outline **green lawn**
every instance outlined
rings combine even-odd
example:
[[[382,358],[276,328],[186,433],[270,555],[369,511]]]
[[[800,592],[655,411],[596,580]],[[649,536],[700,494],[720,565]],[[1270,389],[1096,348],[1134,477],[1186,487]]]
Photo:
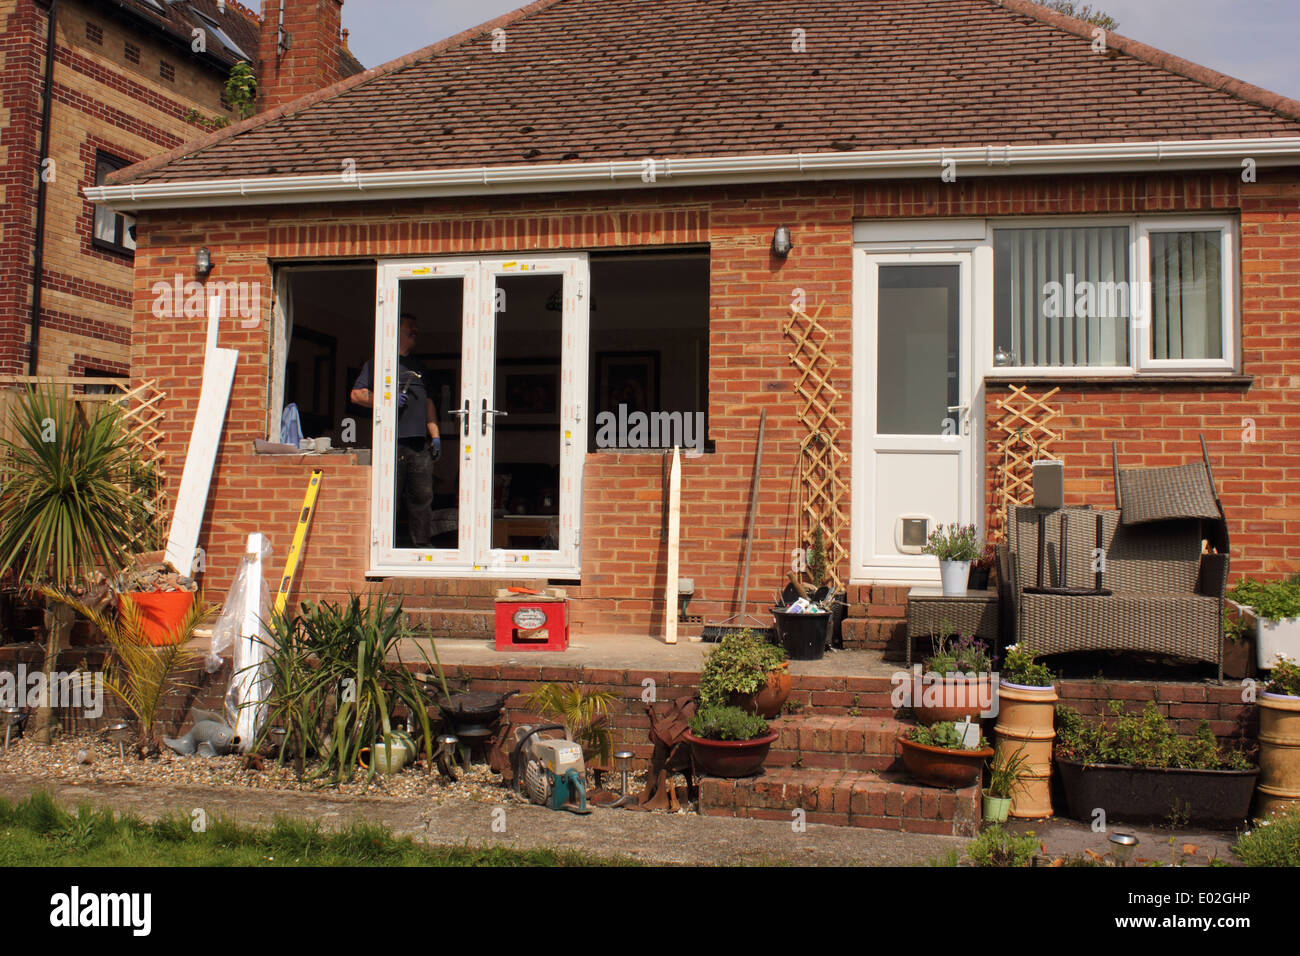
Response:
[[[382,826],[358,822],[338,830],[323,830],[315,823],[278,818],[270,828],[249,827],[210,817],[205,832],[193,832],[190,819],[178,816],[150,823],[131,816],[118,816],[110,810],[82,806],[74,813],[61,808],[47,793],[37,793],[16,804],[0,799],[0,867],[27,866],[470,866],[585,866],[636,865],[631,860],[591,856],[567,850],[452,847],[427,847],[407,837],[398,837]]]

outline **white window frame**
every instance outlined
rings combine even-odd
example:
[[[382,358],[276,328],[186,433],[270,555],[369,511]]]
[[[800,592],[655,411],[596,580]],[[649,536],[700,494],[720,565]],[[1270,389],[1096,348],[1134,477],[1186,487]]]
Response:
[[[1236,216],[1161,216],[1101,215],[1097,216],[1049,216],[988,219],[986,242],[988,249],[987,267],[990,271],[982,285],[987,289],[989,321],[987,348],[976,333],[977,363],[983,376],[1003,380],[1017,377],[1072,380],[1122,380],[1168,376],[1222,377],[1237,372],[1240,352],[1237,346],[1239,338],[1240,264],[1238,260],[1237,223]],[[993,295],[995,262],[994,233],[995,229],[1060,228],[1085,228],[1127,225],[1130,231],[1129,277],[1130,283],[1129,364],[1121,366],[996,366],[993,361],[994,337]],[[1215,360],[1151,360],[1150,318],[1151,314],[1149,244],[1149,233],[1219,230],[1223,239],[1223,329],[1224,358]]]
[[[1239,300],[1240,274],[1235,220],[1230,217],[1202,217],[1198,218],[1145,218],[1137,221],[1137,242],[1139,289],[1142,295],[1140,321],[1135,324],[1138,331],[1138,348],[1135,354],[1138,372],[1170,372],[1174,373],[1231,372],[1237,369],[1239,327],[1236,304]],[[1153,315],[1150,256],[1150,237],[1152,233],[1216,232],[1220,234],[1221,275],[1222,357],[1217,359],[1154,359],[1152,339]]]

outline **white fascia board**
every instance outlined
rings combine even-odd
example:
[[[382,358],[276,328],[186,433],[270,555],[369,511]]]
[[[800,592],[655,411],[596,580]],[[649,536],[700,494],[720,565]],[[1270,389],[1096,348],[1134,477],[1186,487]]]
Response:
[[[361,169],[345,174],[165,182],[86,187],[85,197],[124,212],[157,209],[287,204],[620,189],[646,189],[746,183],[939,177],[947,164],[955,162],[957,177],[1168,171],[1241,168],[1247,158],[1259,166],[1300,165],[1300,137],[1254,139],[942,148],[883,151],[653,159],[653,181],[649,181],[650,159],[606,162],[367,172]]]

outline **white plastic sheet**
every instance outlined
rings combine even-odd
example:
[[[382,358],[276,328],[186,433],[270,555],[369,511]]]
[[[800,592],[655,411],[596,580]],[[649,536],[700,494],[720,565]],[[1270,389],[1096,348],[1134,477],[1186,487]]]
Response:
[[[270,685],[265,664],[270,636],[265,624],[270,614],[270,592],[263,574],[263,562],[271,558],[272,550],[264,535],[252,532],[248,539],[247,549],[213,632],[207,667],[210,673],[220,668],[223,655],[231,652],[233,659],[233,672],[225,697],[225,716],[238,738],[237,750],[245,752],[251,747],[258,729],[265,718]]]

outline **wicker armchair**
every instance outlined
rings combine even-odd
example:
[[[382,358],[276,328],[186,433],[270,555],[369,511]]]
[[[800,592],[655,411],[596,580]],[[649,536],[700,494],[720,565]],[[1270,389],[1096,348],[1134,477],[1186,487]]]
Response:
[[[1124,650],[1154,653],[1209,662],[1222,667],[1222,598],[1227,575],[1227,555],[1203,555],[1199,524],[1187,521],[1142,525],[1122,525],[1119,512],[1070,509],[1047,511],[1016,506],[1009,516],[1005,580],[1015,639],[1037,655],[1100,650]],[[1062,516],[1068,518],[1066,587],[1085,589],[1095,586],[1096,520],[1102,522],[1103,587],[1113,593],[1100,595],[1033,593],[1038,579],[1038,535],[1041,527],[1045,538],[1043,579],[1049,585],[1060,584]]]

